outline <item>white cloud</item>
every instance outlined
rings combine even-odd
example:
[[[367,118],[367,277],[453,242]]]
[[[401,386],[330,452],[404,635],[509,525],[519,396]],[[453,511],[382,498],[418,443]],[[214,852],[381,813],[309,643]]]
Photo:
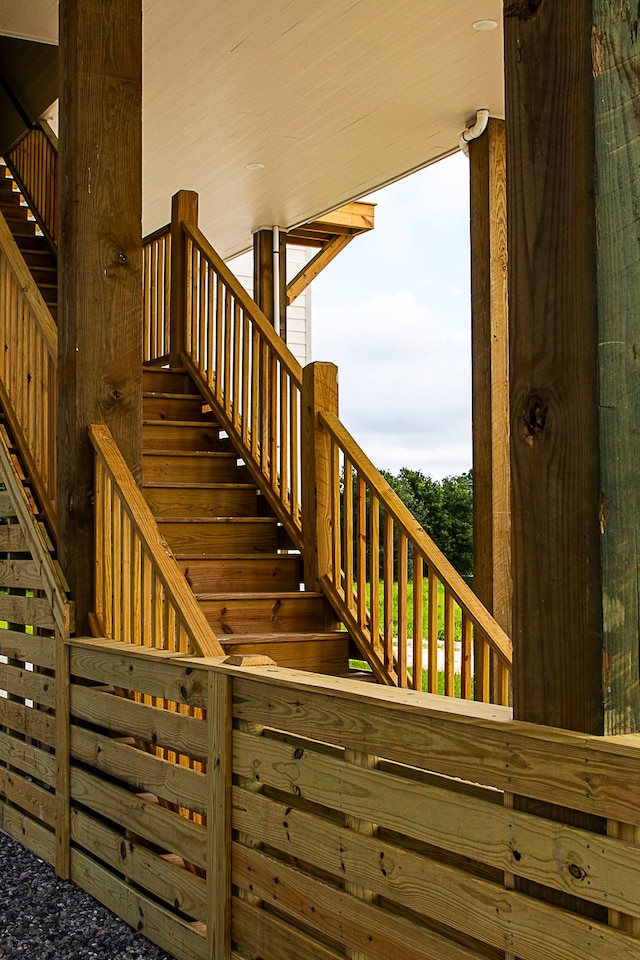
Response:
[[[469,245],[468,240],[468,168],[466,159],[454,156],[377,194],[376,227],[372,233],[356,239],[313,284],[313,357],[338,363],[341,419],[376,466],[397,472],[402,466],[420,469],[434,478],[463,472],[471,466]]]

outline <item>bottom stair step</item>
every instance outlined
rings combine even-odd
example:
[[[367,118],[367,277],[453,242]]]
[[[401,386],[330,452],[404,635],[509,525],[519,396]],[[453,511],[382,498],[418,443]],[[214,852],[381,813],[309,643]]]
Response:
[[[256,654],[269,656],[278,666],[343,677],[348,671],[349,633],[339,631],[331,632],[306,632],[278,634],[251,634],[219,635],[218,639],[226,655],[241,654],[247,655]]]

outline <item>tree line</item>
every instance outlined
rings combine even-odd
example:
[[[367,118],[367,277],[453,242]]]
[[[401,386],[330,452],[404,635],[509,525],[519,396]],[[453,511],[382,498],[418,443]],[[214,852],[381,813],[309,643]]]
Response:
[[[418,470],[403,468],[395,475],[387,471],[381,471],[382,475],[456,569],[463,576],[471,576],[473,567],[473,524],[472,520],[473,498],[472,471],[435,481]]]

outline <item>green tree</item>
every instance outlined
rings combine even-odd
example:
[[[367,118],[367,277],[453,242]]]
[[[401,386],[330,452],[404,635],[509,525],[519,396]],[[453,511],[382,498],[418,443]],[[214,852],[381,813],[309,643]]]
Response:
[[[440,481],[434,481],[419,470],[402,468],[396,476],[383,470],[383,476],[460,574],[466,576],[472,574],[472,545],[473,541],[472,522],[472,471],[457,476],[447,477]]]

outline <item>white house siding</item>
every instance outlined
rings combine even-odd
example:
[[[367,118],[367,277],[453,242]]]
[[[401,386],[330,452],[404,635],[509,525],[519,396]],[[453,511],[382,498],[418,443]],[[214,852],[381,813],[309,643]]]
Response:
[[[309,362],[311,355],[311,301],[310,288],[306,289],[287,309],[287,345],[302,366]],[[249,251],[228,261],[228,265],[250,295],[253,296],[253,251]],[[291,245],[287,249],[287,283],[291,280],[317,251]]]

